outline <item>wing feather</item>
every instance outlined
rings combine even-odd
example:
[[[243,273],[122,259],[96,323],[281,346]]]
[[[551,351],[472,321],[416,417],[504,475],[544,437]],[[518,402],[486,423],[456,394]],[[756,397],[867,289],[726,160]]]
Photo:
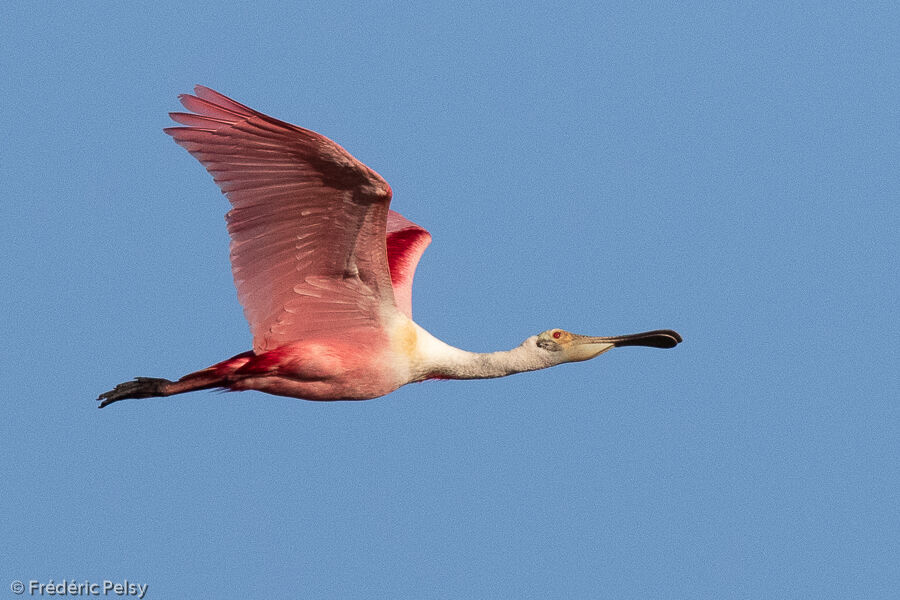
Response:
[[[413,278],[419,259],[431,241],[431,236],[428,231],[405,218],[398,213],[390,210],[387,220],[387,228],[386,243],[391,277],[395,300],[398,309],[412,319],[411,299]]]
[[[381,326],[386,314],[396,309],[386,245],[388,215],[391,192],[387,183],[377,174],[326,137],[264,115],[200,85],[193,94],[178,97],[189,113],[172,113],[172,119],[183,125],[164,130],[204,165],[234,207],[225,218],[231,238],[231,261],[236,287],[254,338],[254,352],[263,352],[298,340]]]

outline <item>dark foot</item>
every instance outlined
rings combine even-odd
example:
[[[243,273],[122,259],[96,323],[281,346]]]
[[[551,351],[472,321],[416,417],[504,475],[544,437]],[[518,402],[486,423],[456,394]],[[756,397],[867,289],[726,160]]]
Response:
[[[112,390],[104,393],[99,396],[97,400],[101,402],[98,408],[102,408],[116,401],[133,398],[145,398],[163,396],[165,386],[173,382],[166,379],[158,378],[137,377],[132,381],[125,382],[118,385]]]

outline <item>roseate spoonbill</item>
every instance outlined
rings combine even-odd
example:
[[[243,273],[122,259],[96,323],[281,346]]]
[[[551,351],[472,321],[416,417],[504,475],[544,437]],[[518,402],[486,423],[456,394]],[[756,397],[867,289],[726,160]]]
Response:
[[[168,396],[201,389],[255,390],[309,400],[362,400],[382,396],[406,384],[431,379],[466,379],[493,378],[592,358],[618,346],[673,347],[683,339],[672,329],[609,337],[589,337],[554,328],[530,337],[512,350],[481,354],[460,350],[435,338],[411,319],[411,289],[415,268],[431,237],[427,231],[388,208],[392,194],[389,183],[334,142],[314,132],[269,117],[208,88],[197,85],[195,94],[178,97],[188,112],[172,112],[170,117],[182,125],[164,130],[205,166],[233,206],[226,219],[231,239],[230,254],[234,279],[253,337],[253,349],[174,381],[139,377],[100,395],[101,407],[123,399]]]

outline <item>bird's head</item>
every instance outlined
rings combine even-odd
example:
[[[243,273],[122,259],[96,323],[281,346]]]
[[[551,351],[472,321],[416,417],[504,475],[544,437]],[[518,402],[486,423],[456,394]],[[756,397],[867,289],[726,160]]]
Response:
[[[672,330],[659,330],[627,335],[608,337],[594,337],[575,334],[561,329],[551,329],[526,340],[526,344],[534,344],[536,351],[543,354],[549,364],[556,364],[589,360],[615,347],[626,346],[643,346],[661,348],[672,348],[682,341],[681,335]]]

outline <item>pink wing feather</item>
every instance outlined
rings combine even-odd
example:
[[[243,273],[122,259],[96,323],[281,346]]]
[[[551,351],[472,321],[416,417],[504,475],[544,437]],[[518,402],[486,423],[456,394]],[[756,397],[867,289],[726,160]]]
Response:
[[[344,334],[382,326],[385,314],[398,308],[409,315],[411,283],[416,264],[431,235],[388,208],[392,190],[381,177],[328,138],[259,113],[208,88],[197,86],[194,95],[180,95],[181,104],[194,113],[171,113],[172,119],[186,126],[164,130],[204,165],[234,207],[226,216],[231,239],[231,261],[237,290],[254,338],[254,351],[259,353],[303,339]]]
[[[411,300],[413,279],[416,267],[421,256],[431,241],[431,236],[427,230],[413,223],[394,211],[390,211],[387,220],[387,231],[386,242],[389,265],[396,306],[403,313],[412,318]]]

